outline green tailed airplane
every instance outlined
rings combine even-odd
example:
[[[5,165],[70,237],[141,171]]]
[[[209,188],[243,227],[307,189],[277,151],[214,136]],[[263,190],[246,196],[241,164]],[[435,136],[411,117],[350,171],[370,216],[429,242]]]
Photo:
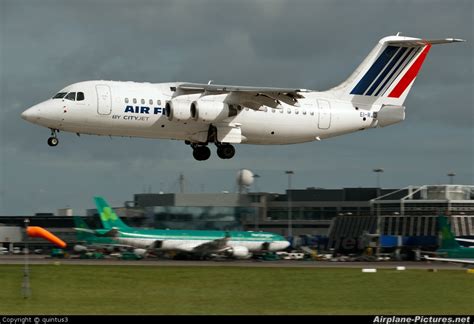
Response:
[[[77,252],[83,252],[89,250],[89,248],[112,248],[115,246],[120,246],[111,237],[107,237],[99,234],[94,230],[90,229],[86,222],[82,218],[78,216],[74,216],[73,219],[74,221],[77,240],[78,242],[85,243],[87,247],[83,245],[75,245],[73,249]]]
[[[124,223],[102,197],[96,197],[94,198],[103,228],[94,230],[76,227],[76,231],[82,235],[88,235],[92,234],[97,238],[109,239],[117,245],[132,247],[138,249],[182,252],[200,255],[223,255],[236,258],[247,258],[251,256],[252,252],[263,251],[276,251],[284,249],[289,246],[289,242],[283,237],[274,233],[264,232],[236,231],[198,230],[175,230],[145,229],[130,227]]]
[[[429,260],[438,261],[453,262],[467,264],[474,264],[474,248],[463,247],[458,243],[456,238],[451,230],[447,217],[443,215],[438,215],[438,222],[440,238],[440,246],[436,252],[438,255],[442,255],[447,257],[431,257],[425,256],[425,259]],[[463,241],[472,241],[464,239]]]

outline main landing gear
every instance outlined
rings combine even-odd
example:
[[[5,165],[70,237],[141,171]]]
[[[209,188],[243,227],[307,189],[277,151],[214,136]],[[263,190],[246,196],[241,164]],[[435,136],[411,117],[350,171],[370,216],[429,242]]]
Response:
[[[235,147],[228,143],[223,143],[218,140],[217,133],[217,128],[210,124],[209,128],[206,142],[197,143],[193,143],[189,141],[185,141],[185,144],[190,145],[193,150],[193,156],[196,160],[201,161],[207,160],[211,154],[210,150],[207,145],[214,142],[217,147],[217,155],[222,159],[231,159],[235,154]]]
[[[57,130],[55,129],[51,129],[51,137],[48,138],[47,142],[49,146],[53,147],[58,145],[59,141],[56,134]]]
[[[210,150],[207,146],[203,145],[191,144],[191,146],[193,149],[193,156],[196,160],[201,161],[206,160],[209,158],[211,154]]]
[[[235,154],[235,147],[230,144],[221,144],[217,145],[217,155],[222,159],[231,159]]]
[[[209,159],[211,152],[207,144],[203,144],[191,143],[186,141],[186,143],[192,147],[193,151],[193,157],[199,161],[203,161]],[[216,144],[217,148],[217,155],[222,159],[231,159],[235,154],[235,149],[233,145],[227,144],[223,144],[219,143],[221,144]]]

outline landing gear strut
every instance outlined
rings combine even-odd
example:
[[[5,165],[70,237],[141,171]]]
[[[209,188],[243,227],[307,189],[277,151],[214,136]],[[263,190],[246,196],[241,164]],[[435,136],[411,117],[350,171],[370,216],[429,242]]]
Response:
[[[231,159],[235,154],[235,149],[232,145],[228,144],[220,144],[218,145],[217,146],[217,155],[222,159]]]
[[[48,138],[47,142],[49,146],[53,147],[58,145],[59,141],[57,137],[56,132],[58,130],[52,129],[51,130],[51,137]]]
[[[217,133],[217,129],[214,125],[210,125],[208,130],[207,139],[205,142],[197,143],[193,143],[188,140],[185,141],[185,144],[190,145],[193,150],[193,155],[196,160],[200,161],[207,160],[210,156],[211,152],[207,145],[214,142],[217,147],[217,155],[222,159],[231,159],[235,154],[235,148],[231,144],[227,143],[223,143],[218,141]]]

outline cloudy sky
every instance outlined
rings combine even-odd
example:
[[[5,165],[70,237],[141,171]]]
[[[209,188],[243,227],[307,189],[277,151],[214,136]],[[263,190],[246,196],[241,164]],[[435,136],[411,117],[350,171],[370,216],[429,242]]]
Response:
[[[376,178],[372,168],[385,168],[380,180],[384,187],[448,183],[447,172],[456,172],[455,183],[473,184],[474,163],[473,62],[473,1],[298,1],[208,1],[200,0],[162,1],[48,0],[42,1],[0,0],[0,215],[23,215],[38,212],[55,212],[57,208],[72,207],[77,215],[93,207],[92,196],[101,194],[118,207],[141,191],[177,191],[179,172],[185,174],[187,191],[200,192],[235,191],[235,174],[241,168],[247,168],[260,175],[256,187],[262,191],[283,192],[287,186],[286,170],[294,170],[293,188],[322,187],[328,188],[376,186]],[[358,65],[381,37],[397,33],[424,38],[456,37],[466,39],[467,43],[434,46],[406,102],[407,118],[403,123],[313,143],[283,146],[237,145],[237,156],[231,160],[221,160],[214,154],[207,162],[197,162],[192,157],[190,148],[178,141],[112,138],[61,133],[59,147],[47,147],[48,130],[21,120],[20,112],[51,96],[66,85],[80,81],[97,79],[157,82],[177,81],[206,82],[211,79],[216,83],[258,86],[291,87],[325,90],[344,80]]]

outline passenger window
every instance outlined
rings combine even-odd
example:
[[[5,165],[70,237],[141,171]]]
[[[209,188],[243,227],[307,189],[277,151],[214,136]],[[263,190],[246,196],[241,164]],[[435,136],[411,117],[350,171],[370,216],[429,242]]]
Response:
[[[272,113],[275,113],[277,111],[274,109],[272,109]]]
[[[280,113],[284,113],[284,109],[282,109],[284,108],[280,109]]]
[[[296,108],[295,110],[295,114],[299,114],[299,112]]]
[[[137,99],[135,98],[133,98],[133,103],[136,104],[137,103]]]
[[[288,109],[287,112],[289,114],[291,114],[291,109]]]
[[[311,110],[310,115],[313,116],[314,114],[313,110],[312,112]]]
[[[77,95],[76,100],[79,101],[83,101],[85,97],[84,98],[84,93],[82,92],[78,92]]]
[[[141,104],[145,104],[145,99],[141,99]]]
[[[75,92],[71,92],[67,94],[65,98],[65,99],[73,101],[75,101],[76,92],[75,94]]]
[[[151,99],[149,99],[149,104],[152,105],[153,105],[153,100]]]
[[[125,98],[125,103],[129,103],[129,99],[127,98]]]
[[[306,115],[306,110],[303,110],[303,115]]]

